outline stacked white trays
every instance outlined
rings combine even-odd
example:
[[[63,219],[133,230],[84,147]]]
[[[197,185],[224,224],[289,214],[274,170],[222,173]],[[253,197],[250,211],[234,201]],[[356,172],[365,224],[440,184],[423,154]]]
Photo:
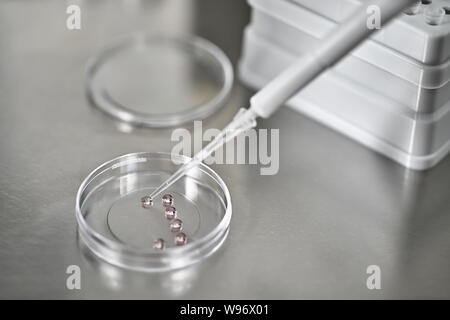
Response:
[[[289,100],[288,105],[410,168],[419,170],[430,168],[446,156],[450,149],[450,0],[433,0],[431,4],[421,6],[415,15],[402,14],[390,24],[364,43],[343,60],[312,83],[304,90]],[[256,89],[260,88],[302,55],[316,46],[341,21],[347,18],[355,8],[363,4],[364,0],[248,0],[253,9],[251,22],[245,32],[243,51],[239,66],[239,74],[242,81]],[[446,8],[447,14],[439,25],[432,25],[427,22],[426,12],[430,6]]]

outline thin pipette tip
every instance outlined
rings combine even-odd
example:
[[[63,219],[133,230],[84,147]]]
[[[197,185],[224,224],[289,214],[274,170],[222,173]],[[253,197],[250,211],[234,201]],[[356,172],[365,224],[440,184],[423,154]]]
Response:
[[[256,114],[251,109],[245,109],[241,108],[233,119],[211,142],[191,159],[180,167],[180,168],[150,194],[149,197],[153,200],[182,177],[187,174],[188,171],[199,164],[213,152],[238,135],[256,126]]]

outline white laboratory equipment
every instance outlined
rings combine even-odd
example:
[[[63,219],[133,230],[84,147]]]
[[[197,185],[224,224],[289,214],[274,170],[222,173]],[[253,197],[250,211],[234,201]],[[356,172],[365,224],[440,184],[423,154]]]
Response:
[[[411,169],[426,169],[435,165],[449,153],[450,145],[450,1],[446,0],[419,1],[373,35],[338,63],[287,102],[289,106]],[[261,88],[300,56],[308,54],[329,37],[338,25],[349,18],[353,11],[371,5],[374,1],[358,0],[323,0],[319,1],[305,0],[249,0],[252,10],[251,22],[245,31],[242,55],[239,66],[239,77],[243,82],[256,89]]]

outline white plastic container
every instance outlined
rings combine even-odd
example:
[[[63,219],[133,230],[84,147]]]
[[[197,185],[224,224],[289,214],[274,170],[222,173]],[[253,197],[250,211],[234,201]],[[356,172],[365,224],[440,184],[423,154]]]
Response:
[[[374,35],[373,39],[385,45],[390,48],[402,53],[423,63],[432,65],[441,64],[450,58],[450,1],[446,0],[431,0],[422,2],[416,9],[418,11],[410,10],[408,14],[404,13],[387,27],[382,29],[378,34]],[[290,0],[286,1],[274,1],[277,2],[291,2],[302,6],[311,10],[320,15],[336,22],[340,22],[348,18],[355,9],[362,4],[370,2],[367,0]],[[444,15],[438,25],[430,23],[428,12],[430,8],[439,9],[444,9]]]
[[[428,66],[393,50],[373,40],[369,40],[333,68],[337,72],[416,111],[427,113],[433,112],[446,104],[450,99],[450,61],[437,66]],[[337,23],[288,1],[251,0],[250,3],[254,8],[252,16],[251,28],[256,32],[268,38],[277,46],[293,54],[300,55],[316,46]]]
[[[288,105],[322,123],[393,159],[407,167],[420,170],[430,168],[441,160],[450,151],[450,104],[431,114],[419,114],[382,95],[376,93],[333,72],[326,72],[301,92],[288,101]],[[272,39],[265,39],[249,28],[245,35],[243,53],[239,67],[239,75],[242,81],[256,89],[260,88],[298,58],[273,44]]]

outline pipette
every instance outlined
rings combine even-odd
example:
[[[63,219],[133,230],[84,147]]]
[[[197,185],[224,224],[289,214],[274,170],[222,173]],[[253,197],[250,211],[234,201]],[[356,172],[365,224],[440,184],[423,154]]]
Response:
[[[243,132],[256,126],[256,117],[268,118],[291,97],[311,82],[324,71],[336,63],[376,30],[367,23],[372,14],[380,14],[384,25],[408,6],[418,2],[417,0],[376,0],[364,2],[350,17],[324,39],[314,51],[302,56],[296,62],[276,77],[250,99],[250,109],[240,109],[234,118],[208,145],[182,166],[161,185],[150,194],[152,200],[172,185],[182,177],[191,169],[200,163],[213,152],[226,143]],[[375,11],[369,10],[371,7]]]

